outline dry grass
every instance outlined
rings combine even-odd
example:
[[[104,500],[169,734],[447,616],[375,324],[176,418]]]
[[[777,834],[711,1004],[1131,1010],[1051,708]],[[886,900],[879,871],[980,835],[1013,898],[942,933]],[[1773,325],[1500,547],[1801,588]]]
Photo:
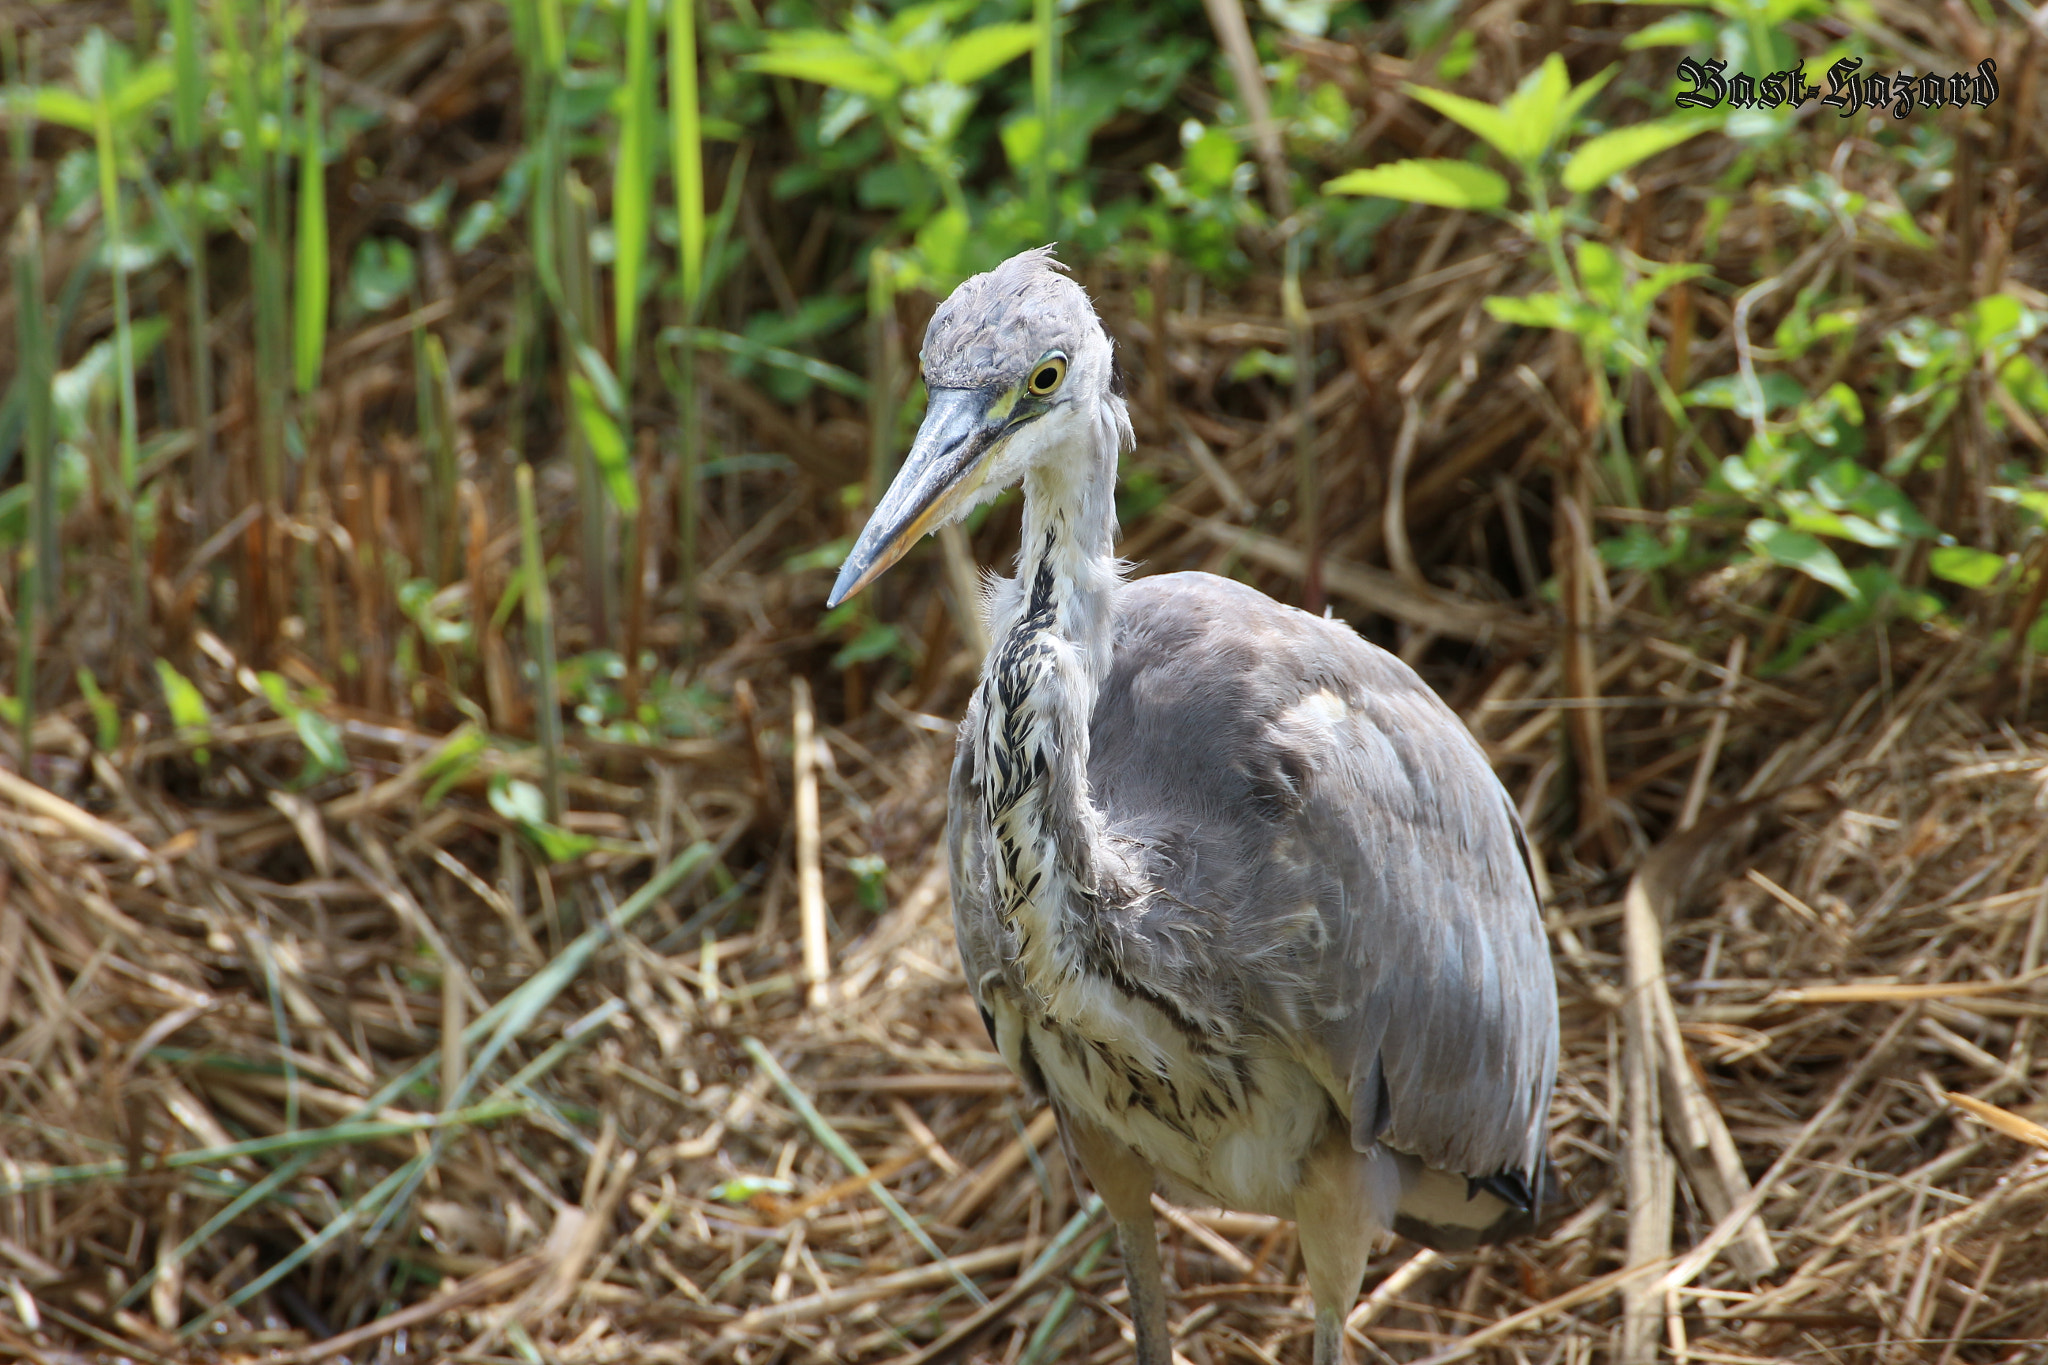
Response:
[[[851,528],[835,494],[865,457],[859,414],[818,398],[784,411],[729,374],[712,375],[720,441],[791,454],[791,467],[727,481],[706,500],[704,638],[695,676],[725,707],[703,737],[637,746],[568,739],[565,823],[604,842],[576,861],[546,864],[488,799],[493,776],[538,778],[530,749],[493,746],[445,793],[433,765],[467,679],[495,733],[531,733],[514,640],[487,635],[473,667],[428,657],[416,679],[342,673],[321,636],[257,643],[208,632],[190,594],[205,548],[165,554],[154,641],[212,700],[209,735],[170,734],[132,633],[74,609],[51,657],[91,664],[130,700],[120,746],[97,752],[82,702],[51,710],[36,731],[36,791],[0,792],[0,1352],[33,1360],[1120,1362],[1123,1292],[1113,1240],[1074,1188],[1049,1122],[990,1053],[954,961],[940,837],[951,732],[975,664],[952,623],[936,550],[879,584],[875,609],[923,643],[916,665],[829,669],[818,573],[783,573],[786,556]],[[1993,646],[2013,607],[1825,643],[1789,673],[1756,676],[1810,606],[1806,581],[1772,572],[1702,578],[1667,605],[1652,578],[1602,568],[1590,545],[1625,515],[1596,498],[1577,351],[1491,322],[1477,302],[1534,278],[1504,228],[1433,211],[1390,233],[1368,276],[1311,285],[1312,319],[1345,359],[1314,395],[1324,486],[1322,592],[1438,682],[1483,739],[1542,846],[1563,1003],[1564,1057],[1553,1123],[1568,1205],[1546,1238],[1456,1259],[1391,1244],[1373,1270],[1352,1338],[1365,1361],[1987,1362],[2035,1361],[2047,1334],[2048,759],[2036,661]],[[1290,520],[1261,513],[1293,493],[1292,413],[1221,377],[1244,346],[1287,344],[1272,280],[1139,316],[1130,279],[1091,279],[1131,368],[1142,465],[1172,489],[1125,537],[1147,569],[1225,569],[1296,601],[1310,572]],[[1719,233],[1715,274],[1740,285],[1790,266],[1855,281],[1870,313],[1844,368],[1868,361],[1888,324],[2004,288],[2042,307],[2044,121],[2017,73],[1996,119],[1965,131],[1975,177],[1922,214],[1939,252],[1807,235],[1778,205],[1740,201]],[[1177,1209],[1163,1223],[1178,1349],[1195,1365],[1306,1360],[1309,1317],[1290,1225]],[[334,377],[298,514],[309,543],[418,545],[417,512],[374,487],[409,470],[403,333],[365,331]],[[430,299],[458,357],[470,600],[497,601],[516,558],[494,327],[509,311],[503,271]],[[1608,226],[1646,257],[1701,259],[1699,195],[1731,153],[1702,144],[1666,160]],[[300,789],[301,749],[244,672],[261,654],[293,680],[330,686],[351,774]],[[1442,134],[1399,94],[1396,65],[1309,49],[1350,74],[1379,160]],[[1696,290],[1659,322],[1684,378],[1733,368],[1726,301]],[[317,551],[323,619],[394,639],[404,627],[386,586]],[[503,74],[508,58],[425,4],[400,17],[446,43],[406,85]],[[1880,3],[1888,29],[1941,52],[1997,43],[2003,71],[2038,73],[2040,38],[1956,29]],[[1387,569],[1386,467],[1406,428],[1414,459],[1399,514],[1418,572]],[[1896,192],[1897,163],[1843,143],[1843,180],[1874,199]],[[232,1197],[283,1169],[266,1197],[179,1252]],[[1015,515],[997,512],[974,544],[984,563],[1014,550]],[[659,592],[647,640],[673,654],[684,631]],[[880,913],[862,907],[855,858],[884,860]],[[1962,477],[2034,453],[2016,428]],[[81,546],[117,542],[90,506],[67,528]],[[1980,500],[1963,484],[1927,489],[1968,522]],[[253,1294],[256,1277],[319,1238],[319,1251]],[[1655,404],[1632,398],[1630,432],[1655,440]],[[1612,56],[1607,38],[1558,35],[1569,54]],[[380,1222],[368,1197],[415,1173]],[[119,561],[81,558],[120,597]],[[553,524],[570,525],[565,482],[551,483]],[[571,648],[593,634],[566,609]]]

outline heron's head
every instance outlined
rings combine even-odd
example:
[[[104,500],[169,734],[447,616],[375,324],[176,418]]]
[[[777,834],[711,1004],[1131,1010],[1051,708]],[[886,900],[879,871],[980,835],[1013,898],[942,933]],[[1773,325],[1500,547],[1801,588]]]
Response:
[[[961,284],[933,314],[919,359],[929,394],[927,411],[903,465],[844,563],[827,603],[836,606],[879,575],[928,532],[952,522],[1021,480],[1029,470],[1056,462],[1095,459],[1106,432],[1114,433],[1120,424],[1106,419],[1106,405],[1119,402],[1111,343],[1087,295],[1045,247],[1024,252]]]

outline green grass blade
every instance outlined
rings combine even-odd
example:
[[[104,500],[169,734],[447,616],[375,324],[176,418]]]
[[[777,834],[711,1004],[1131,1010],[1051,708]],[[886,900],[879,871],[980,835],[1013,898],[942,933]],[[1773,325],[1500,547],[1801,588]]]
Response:
[[[758,1038],[742,1037],[741,1045],[776,1085],[816,1139],[855,1176],[869,1177],[869,1167],[818,1111]],[[922,1227],[880,1182],[869,1180],[869,1191],[933,1260],[948,1268],[956,1282],[978,1306],[986,1306],[989,1300],[976,1284],[957,1268]]]
[[[1055,0],[1034,0],[1034,38],[1031,73],[1034,102],[1040,133],[1032,167],[1034,197],[1043,231],[1050,239],[1059,237],[1052,183],[1052,157],[1057,143],[1058,25]]]
[[[323,353],[329,296],[329,266],[318,62],[310,59],[305,81],[299,182],[295,280],[294,333],[295,380],[300,394],[309,394],[318,381]]]
[[[215,1167],[243,1160],[325,1150],[329,1148],[489,1123],[526,1114],[531,1106],[515,1099],[499,1097],[449,1113],[425,1113],[394,1119],[334,1123],[323,1128],[303,1129],[212,1147],[175,1152],[137,1168],[122,1160],[39,1168],[28,1166],[0,1181],[0,1198],[68,1185],[123,1179],[157,1171]]]
[[[51,384],[55,367],[54,340],[48,330],[43,277],[40,220],[33,204],[24,208],[16,223],[12,253],[16,306],[17,346],[26,414],[25,431],[26,476],[30,487],[30,545],[35,576],[35,600],[45,613],[54,613],[61,574],[61,546],[54,460],[54,419]]]
[[[175,97],[173,107],[173,131],[176,148],[189,156],[199,149],[202,133],[202,115],[206,93],[204,65],[195,0],[170,0],[170,17],[174,48]]]
[[[715,845],[701,840],[682,851],[621,904],[604,923],[585,931],[540,971],[482,1013],[461,1033],[466,1048],[499,1035],[503,1021],[516,1015],[529,1021],[582,973],[600,946],[620,933],[691,872],[716,855]],[[147,1271],[122,1295],[116,1307],[127,1307],[145,1297],[163,1266],[180,1262],[300,1174],[314,1158],[312,1151],[292,1156],[286,1164],[242,1191]],[[376,1091],[342,1122],[363,1122],[435,1075],[440,1065],[439,1051],[425,1056]],[[503,1049],[501,1043],[472,1063],[468,1075],[474,1078]]]
[[[692,0],[671,0],[668,11],[669,49],[670,146],[677,207],[681,280],[686,323],[696,322],[701,300],[705,246],[703,162],[694,10]]]
[[[629,0],[625,51],[627,66],[619,148],[614,170],[613,227],[615,246],[613,281],[618,371],[630,387],[653,192],[653,99],[652,82],[653,46],[649,0]]]

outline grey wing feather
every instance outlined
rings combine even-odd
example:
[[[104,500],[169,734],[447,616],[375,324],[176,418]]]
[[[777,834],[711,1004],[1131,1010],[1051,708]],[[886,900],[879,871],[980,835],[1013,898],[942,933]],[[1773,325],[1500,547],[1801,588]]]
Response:
[[[1282,606],[1250,588],[1201,573],[1143,578],[1119,590],[1116,654],[1091,724],[1090,790],[1139,885],[1151,888],[1116,924],[1124,962],[1216,1035],[1259,1034],[1283,1042],[1323,1081],[1362,1150],[1379,1140],[1436,1168],[1475,1177],[1521,1172],[1535,1189],[1557,1054],[1557,1005],[1547,941],[1518,817],[1469,731],[1408,667],[1338,623]],[[972,973],[992,967],[998,950],[985,916],[981,927],[962,919],[962,950]],[[956,846],[956,896],[963,867],[977,851]]]

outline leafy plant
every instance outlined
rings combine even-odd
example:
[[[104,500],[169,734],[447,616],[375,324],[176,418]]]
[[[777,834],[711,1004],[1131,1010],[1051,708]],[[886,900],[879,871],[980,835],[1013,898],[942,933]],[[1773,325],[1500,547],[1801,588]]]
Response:
[[[897,155],[890,167],[871,170],[863,180],[864,197],[877,204],[900,209],[905,226],[914,229],[918,266],[935,289],[949,288],[968,268],[966,245],[974,217],[963,185],[956,143],[978,93],[973,87],[1001,67],[1030,51],[1040,38],[1039,26],[1022,23],[990,23],[959,34],[952,31],[969,7],[958,0],[913,5],[886,18],[861,3],[850,11],[843,30],[812,28],[767,34],[767,49],[745,59],[748,69],[814,82],[829,89],[817,132],[822,143],[834,144],[872,115],[881,125]],[[1017,131],[1010,140],[1019,149],[1031,133]],[[1033,154],[1046,144],[1044,129],[1038,129]]]
[[[1514,189],[1506,175],[1474,161],[1437,158],[1410,159],[1350,172],[1324,184],[1325,194],[1366,195],[1485,212],[1509,219],[1541,247],[1556,289],[1524,298],[1489,298],[1487,309],[1504,321],[1567,331],[1579,337],[1598,390],[1607,448],[1606,468],[1626,501],[1639,502],[1631,455],[1621,439],[1619,403],[1607,382],[1609,375],[1647,379],[1676,428],[1690,436],[1690,425],[1658,362],[1660,349],[1647,330],[1650,311],[1664,291],[1703,272],[1703,266],[1638,262],[1586,237],[1579,206],[1586,195],[1642,162],[1717,126],[1718,117],[1675,116],[1634,124],[1580,139],[1559,159],[1592,99],[1610,82],[1615,67],[1573,85],[1561,57],[1553,53],[1496,106],[1453,93],[1410,84],[1409,94],[1479,137],[1508,163],[1520,182],[1527,208],[1509,211]]]

